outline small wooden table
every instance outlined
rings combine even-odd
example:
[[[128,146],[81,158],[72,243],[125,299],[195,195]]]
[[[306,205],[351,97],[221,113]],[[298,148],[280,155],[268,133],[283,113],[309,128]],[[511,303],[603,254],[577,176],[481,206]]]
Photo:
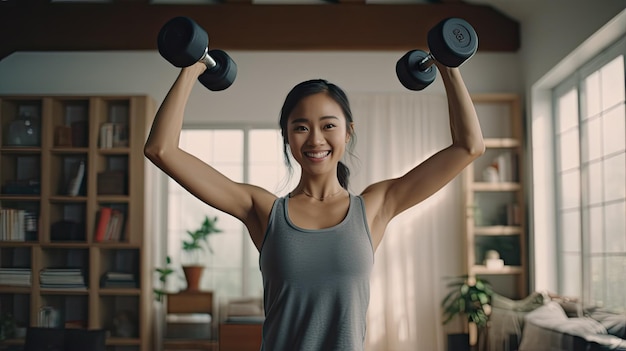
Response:
[[[219,345],[220,351],[256,351],[260,350],[262,339],[262,323],[221,323],[219,327]]]
[[[213,292],[209,291],[181,291],[181,292],[167,295],[167,314],[210,314],[213,322],[214,319],[213,306]],[[213,336],[209,339],[195,339],[187,338],[183,339],[165,338],[163,343],[164,347],[164,351],[171,350],[199,350],[218,351],[218,344]],[[212,329],[212,323],[206,327]]]

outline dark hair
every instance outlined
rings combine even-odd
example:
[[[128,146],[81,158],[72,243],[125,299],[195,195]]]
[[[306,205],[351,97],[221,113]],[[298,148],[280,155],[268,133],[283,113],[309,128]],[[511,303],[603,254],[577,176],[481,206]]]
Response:
[[[287,124],[288,117],[299,102],[305,97],[319,93],[325,93],[335,101],[336,101],[341,108],[346,119],[347,129],[351,136],[346,149],[349,154],[352,154],[352,150],[354,149],[355,137],[354,133],[350,126],[353,121],[353,118],[348,99],[344,91],[336,85],[322,79],[313,79],[297,84],[288,94],[281,110],[279,123],[283,139],[283,151],[286,164],[291,174],[293,168],[289,158],[288,149]],[[350,170],[344,163],[340,161],[337,168],[337,175],[340,185],[347,190],[348,190]]]

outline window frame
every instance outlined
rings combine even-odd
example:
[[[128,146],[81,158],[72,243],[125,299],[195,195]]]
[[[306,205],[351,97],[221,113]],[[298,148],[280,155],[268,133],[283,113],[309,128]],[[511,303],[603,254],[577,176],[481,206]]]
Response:
[[[557,273],[558,281],[557,285],[558,293],[563,294],[565,290],[563,261],[561,256],[564,248],[563,237],[561,195],[560,191],[562,187],[559,166],[560,159],[558,136],[560,132],[557,122],[559,110],[559,99],[574,88],[577,93],[577,103],[578,119],[577,123],[579,147],[578,160],[578,167],[580,185],[578,189],[579,203],[578,208],[579,212],[580,266],[580,288],[576,297],[580,297],[584,306],[593,305],[592,280],[592,266],[591,262],[592,256],[599,253],[592,253],[590,241],[589,210],[590,205],[586,199],[585,182],[588,172],[589,160],[584,160],[583,156],[586,134],[583,129],[585,120],[583,115],[586,91],[585,79],[621,55],[623,57],[624,71],[626,71],[626,37],[623,37],[578,68],[570,75],[554,86],[551,92],[552,110],[553,145],[552,146],[554,163],[552,171],[554,175],[554,192],[555,214],[557,218],[555,222],[556,236]],[[610,252],[603,250],[600,254],[605,255]],[[606,208],[606,202],[602,201],[602,207]]]

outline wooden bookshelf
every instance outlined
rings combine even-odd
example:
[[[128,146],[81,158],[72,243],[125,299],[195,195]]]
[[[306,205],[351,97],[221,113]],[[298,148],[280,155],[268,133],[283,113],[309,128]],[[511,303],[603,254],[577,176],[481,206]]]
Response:
[[[30,284],[24,286],[7,279],[0,282],[0,314],[11,313],[18,327],[37,326],[48,323],[61,327],[77,327],[108,330],[107,350],[151,350],[152,272],[150,262],[149,236],[144,231],[151,193],[145,189],[145,171],[147,164],[143,154],[143,147],[155,110],[155,103],[147,96],[59,96],[0,96],[0,207],[24,212],[9,225],[0,221],[0,272],[14,268],[29,268],[31,275]],[[123,213],[123,220],[118,227],[118,235],[101,242],[94,240],[100,211],[104,207],[112,207]],[[39,274],[56,268],[80,268],[82,284],[67,285],[69,278],[56,271],[49,274],[55,277],[42,281]],[[58,318],[43,322],[39,312],[46,306],[58,311]],[[106,123],[115,123],[114,135],[103,135],[101,126]],[[22,344],[20,337],[0,342],[0,346]],[[116,327],[116,321],[125,318],[130,321],[124,328]],[[102,279],[106,272],[117,272],[126,274],[110,275],[106,285]],[[104,137],[112,137],[108,144],[103,142]]]
[[[479,276],[492,284],[496,292],[502,295],[517,299],[525,297],[528,292],[527,225],[525,217],[525,207],[523,172],[524,141],[520,97],[514,94],[481,94],[472,96],[484,134],[486,151],[483,156],[467,167],[463,174],[464,204],[464,227],[466,247],[466,273],[471,277]],[[488,250],[497,250],[503,262],[486,266],[485,255]],[[488,167],[497,168],[497,178],[493,179],[494,173],[485,172]]]

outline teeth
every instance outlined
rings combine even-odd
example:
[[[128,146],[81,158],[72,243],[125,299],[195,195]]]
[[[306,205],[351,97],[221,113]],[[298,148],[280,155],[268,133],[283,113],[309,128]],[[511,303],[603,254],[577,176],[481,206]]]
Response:
[[[318,152],[314,153],[310,152],[305,153],[305,154],[307,157],[316,158],[321,158],[325,157],[330,154],[330,151],[326,151],[322,152]]]

